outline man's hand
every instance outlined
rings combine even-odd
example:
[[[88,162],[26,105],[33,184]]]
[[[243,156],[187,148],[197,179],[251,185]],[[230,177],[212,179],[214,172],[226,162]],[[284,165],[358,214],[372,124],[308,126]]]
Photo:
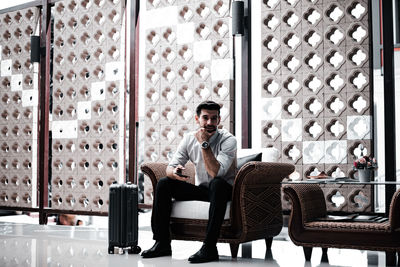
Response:
[[[169,166],[167,169],[167,176],[173,179],[183,181],[187,181],[189,178],[189,176],[185,175],[182,174],[182,170],[186,169],[181,165],[179,165],[174,168]]]
[[[216,130],[214,130],[210,132],[205,127],[204,129],[203,127],[198,129],[195,135],[196,138],[200,144],[204,142],[205,141],[209,141],[209,140],[213,134],[214,134]]]

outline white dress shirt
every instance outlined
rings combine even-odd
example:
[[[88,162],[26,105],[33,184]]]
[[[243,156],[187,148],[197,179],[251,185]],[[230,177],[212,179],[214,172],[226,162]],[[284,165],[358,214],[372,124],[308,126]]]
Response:
[[[217,176],[218,177],[222,178],[232,185],[236,172],[236,160],[237,144],[236,137],[226,130],[222,129],[216,131],[209,141],[210,147],[220,166]],[[189,160],[194,163],[196,171],[195,182],[196,185],[207,184],[211,181],[212,177],[207,172],[203,158],[201,145],[198,141],[195,136],[196,131],[185,134],[168,166],[176,167],[178,164],[184,166]]]

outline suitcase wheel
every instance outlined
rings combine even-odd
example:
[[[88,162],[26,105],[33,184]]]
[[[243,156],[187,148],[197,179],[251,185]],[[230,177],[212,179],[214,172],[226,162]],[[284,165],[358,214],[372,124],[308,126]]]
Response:
[[[108,254],[114,254],[114,247],[113,246],[109,246],[108,249]]]
[[[135,246],[131,247],[128,251],[129,254],[139,254],[141,252],[141,248],[138,246]]]

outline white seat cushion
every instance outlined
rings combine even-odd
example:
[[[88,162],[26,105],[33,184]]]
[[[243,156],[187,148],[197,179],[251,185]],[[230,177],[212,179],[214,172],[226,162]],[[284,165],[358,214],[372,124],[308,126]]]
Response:
[[[261,151],[262,155],[262,162],[278,162],[279,158],[279,152],[276,148],[272,147],[268,147],[270,148],[254,149],[238,149],[237,153],[237,157],[239,158],[254,154],[260,153]]]
[[[201,201],[174,201],[172,205],[171,217],[174,218],[197,219],[199,219],[208,220],[209,216],[208,217],[210,203],[209,202]],[[230,208],[231,202],[230,200],[227,204],[227,208],[226,209],[224,218],[225,220],[230,218]]]

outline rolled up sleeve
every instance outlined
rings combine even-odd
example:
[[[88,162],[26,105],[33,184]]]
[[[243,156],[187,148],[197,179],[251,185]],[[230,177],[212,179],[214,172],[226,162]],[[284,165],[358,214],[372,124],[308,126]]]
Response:
[[[185,166],[189,159],[187,151],[187,147],[188,137],[189,136],[185,135],[178,147],[176,152],[175,152],[173,157],[169,163],[168,165],[174,167],[175,167],[180,164],[180,165]]]
[[[237,141],[235,137],[231,136],[225,140],[221,143],[221,149],[216,158],[220,165],[219,172],[218,170],[217,177],[224,177],[227,173],[236,158],[237,146]]]

